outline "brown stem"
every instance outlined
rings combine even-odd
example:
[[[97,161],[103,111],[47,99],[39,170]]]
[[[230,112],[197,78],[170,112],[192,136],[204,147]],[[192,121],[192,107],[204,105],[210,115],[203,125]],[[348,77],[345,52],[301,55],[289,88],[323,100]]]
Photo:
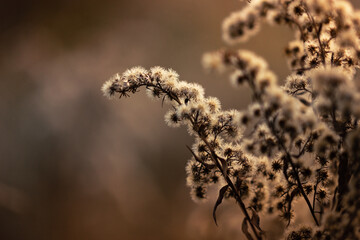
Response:
[[[277,134],[275,130],[273,125],[269,120],[269,119],[265,117],[265,120],[267,125],[275,137],[286,156],[287,161],[289,162],[295,174],[295,179],[296,181],[301,194],[305,200],[307,204],[313,218],[317,226],[320,226],[318,221],[315,215],[314,210],[303,188],[297,169],[292,159],[291,155],[288,151],[287,149],[282,142],[280,138]],[[257,94],[256,88],[253,81],[249,81],[249,84],[257,101],[262,102],[262,100],[259,94],[258,92]]]
[[[316,202],[315,200],[316,200],[317,187],[319,182],[317,181],[314,187],[313,203],[313,210],[315,210],[315,206]]]
[[[276,135],[275,129],[274,129],[272,124],[267,119],[267,123],[272,132],[272,133],[276,138],[279,144],[283,150],[286,156],[287,160],[290,164],[295,174],[295,179],[297,183],[299,189],[301,193],[307,204],[313,218],[317,226],[320,226],[318,221],[315,215],[314,210],[303,188],[297,169],[294,163],[290,154],[287,150],[286,148],[277,134]]]
[[[241,198],[235,186],[227,174],[222,167],[218,160],[219,158],[209,143],[203,135],[204,134],[198,133],[203,142],[206,144],[209,149],[211,153],[211,157],[217,167],[221,172],[227,183],[232,190],[235,196],[235,198],[245,216],[246,219],[250,225],[251,228],[256,238],[256,239],[260,240],[262,239],[258,234],[256,229],[254,225],[252,224],[250,216],[246,209],[246,207]]]
[[[297,155],[293,155],[294,158],[299,158],[304,154],[308,143],[312,140],[312,136],[310,134],[310,136],[304,144],[302,148]]]
[[[349,160],[347,155],[342,154],[341,153],[339,157],[338,178],[338,187],[337,198],[336,211],[340,212],[342,208],[342,203],[343,197],[348,191],[348,185],[351,176],[349,172]],[[335,133],[336,131],[341,138],[338,145],[338,151],[340,152],[341,148],[343,144],[342,144],[347,134],[345,124],[336,118],[336,106],[334,102],[330,113],[332,119],[332,123]]]
[[[315,31],[317,40],[320,48],[320,52],[322,60],[323,66],[327,65],[326,64],[326,55],[323,44],[322,43],[320,38],[321,30],[322,26],[319,27],[321,28],[318,28],[313,17],[310,13],[305,3],[304,4],[304,8],[306,13],[312,24]]]
[[[337,202],[336,211],[340,211],[342,208],[342,201],[344,196],[348,191],[348,184],[350,180],[351,175],[349,174],[348,167],[348,158],[342,154],[341,153],[339,160],[338,179],[338,191]]]

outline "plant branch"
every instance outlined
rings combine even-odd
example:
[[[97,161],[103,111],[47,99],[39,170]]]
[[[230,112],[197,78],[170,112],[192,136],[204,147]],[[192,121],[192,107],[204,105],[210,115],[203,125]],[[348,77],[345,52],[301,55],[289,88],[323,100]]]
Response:
[[[236,200],[245,216],[246,219],[250,225],[251,228],[256,238],[256,239],[260,240],[262,239],[258,234],[256,229],[251,220],[249,213],[248,213],[245,205],[241,199],[241,197],[238,192],[235,186],[219,162],[218,159],[220,159],[212,148],[211,146],[202,133],[198,133],[203,142],[206,144],[209,149],[211,153],[211,157],[215,164],[221,172],[227,183],[233,192]]]

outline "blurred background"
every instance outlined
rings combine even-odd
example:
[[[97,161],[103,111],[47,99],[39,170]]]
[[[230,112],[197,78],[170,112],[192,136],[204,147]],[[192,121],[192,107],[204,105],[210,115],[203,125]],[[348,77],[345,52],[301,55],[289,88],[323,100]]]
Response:
[[[236,90],[232,89],[226,76],[204,73],[200,61],[202,53],[224,47],[221,38],[221,22],[225,17],[245,4],[236,0],[134,0],[130,1],[120,0],[56,0],[52,1],[38,0],[2,0],[0,11],[0,239],[9,240],[60,240],[87,239],[91,240],[182,239],[242,239],[241,228],[242,214],[233,202],[224,203],[218,212],[219,228],[214,224],[211,214],[215,198],[211,197],[207,203],[197,204],[190,199],[189,190],[185,184],[185,163],[191,156],[185,146],[193,144],[185,129],[168,129],[162,119],[167,107],[158,102],[149,101],[144,91],[129,98],[110,101],[103,97],[100,89],[103,82],[116,72],[121,72],[130,67],[140,65],[147,68],[157,65],[174,68],[184,80],[200,83],[205,87],[207,95],[216,96],[222,101],[223,108],[243,108],[250,102],[247,88]],[[288,73],[282,50],[293,34],[287,28],[263,26],[262,32],[242,47],[253,50],[267,59],[272,69],[283,79]]]

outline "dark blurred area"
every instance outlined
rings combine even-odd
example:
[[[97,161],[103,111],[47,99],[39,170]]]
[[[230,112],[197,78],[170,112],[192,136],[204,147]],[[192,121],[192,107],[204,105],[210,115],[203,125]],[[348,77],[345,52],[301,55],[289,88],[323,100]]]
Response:
[[[0,232],[0,239],[9,240],[61,240],[172,239],[241,239],[241,211],[231,202],[223,204],[219,212],[219,228],[212,222],[211,213],[215,198],[210,198],[208,203],[198,204],[191,201],[185,182],[185,163],[191,156],[185,145],[192,145],[192,139],[188,137],[185,129],[168,129],[162,119],[167,107],[158,102],[150,102],[143,92],[126,99],[109,101],[103,97],[99,88],[107,78],[132,66],[141,65],[147,68],[157,65],[174,68],[184,80],[201,83],[209,95],[219,97],[225,108],[244,108],[250,100],[246,89],[232,90],[226,76],[205,74],[200,63],[202,53],[223,47],[220,28],[222,19],[245,4],[235,0],[150,0],[117,1],[113,0],[61,0],[48,1],[42,0],[1,1],[0,16]],[[251,42],[240,47],[251,49],[265,57],[274,71],[283,79],[288,72],[283,54],[284,45],[293,37],[287,28],[264,26],[261,32]]]

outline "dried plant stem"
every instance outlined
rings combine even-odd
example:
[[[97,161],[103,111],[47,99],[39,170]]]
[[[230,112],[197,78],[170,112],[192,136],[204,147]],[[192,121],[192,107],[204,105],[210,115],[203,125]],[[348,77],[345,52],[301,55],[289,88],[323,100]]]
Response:
[[[283,144],[280,144],[280,145],[283,149],[285,152],[287,159],[292,167],[295,173],[295,176],[298,186],[299,189],[307,204],[313,218],[317,226],[321,226],[320,225],[316,217],[313,207],[312,207],[310,202],[303,188],[298,172],[292,159],[290,154],[288,152]]]
[[[320,48],[320,52],[323,66],[326,67],[326,55],[324,47],[321,41],[320,36],[322,28],[322,24],[321,23],[319,29],[312,15],[310,13],[307,6],[303,3],[305,11],[307,15],[310,20],[315,31],[317,40]]]
[[[319,182],[318,181],[317,181],[314,187],[313,202],[313,209],[315,212],[316,200],[317,189]]]
[[[261,240],[262,239],[259,235],[255,227],[252,222],[249,214],[244,203],[241,199],[241,197],[238,191],[232,181],[227,174],[221,163],[222,159],[218,156],[209,142],[207,141],[206,136],[201,130],[198,130],[197,133],[198,135],[208,148],[209,148],[210,152],[211,159],[212,159],[215,165],[220,171],[222,175],[234,194],[236,202],[238,203],[242,211],[245,216],[245,218],[250,225],[251,228],[257,240]],[[190,122],[191,122],[192,126],[196,126],[196,122],[193,118],[189,118]],[[222,161],[226,164],[225,160]]]
[[[305,200],[313,218],[317,226],[320,226],[315,214],[314,209],[311,204],[303,188],[297,169],[289,152],[285,146],[276,132],[274,127],[273,125],[267,117],[265,117],[265,121],[267,125],[276,139],[281,148],[284,152],[286,157],[287,162],[290,163],[291,166],[294,172],[296,182],[301,194]],[[254,96],[254,97],[257,101],[262,102],[261,95],[257,91],[254,84],[254,81],[249,81],[250,88],[252,89]]]
[[[226,173],[223,168],[219,162],[219,158],[205,137],[201,136],[201,133],[199,133],[199,137],[200,136],[202,140],[210,150],[211,154],[211,157],[217,167],[221,172],[224,178],[229,186],[233,192],[236,200],[245,216],[246,219],[250,225],[251,228],[256,238],[256,239],[260,240],[263,239],[259,235],[256,229],[251,220],[249,213],[248,213],[245,205],[241,199],[241,197],[238,192],[235,186],[229,177]]]
[[[298,189],[299,187],[300,192],[305,200],[313,218],[317,226],[320,226],[315,214],[314,209],[311,204],[310,201],[305,192],[302,185],[297,169],[294,163],[290,154],[287,149],[282,142],[278,135],[277,135],[273,126],[273,123],[272,125],[268,119],[267,122],[266,120],[268,126],[277,140],[280,146],[284,152],[286,156],[286,159],[291,166],[295,174],[295,179],[297,183]]]

